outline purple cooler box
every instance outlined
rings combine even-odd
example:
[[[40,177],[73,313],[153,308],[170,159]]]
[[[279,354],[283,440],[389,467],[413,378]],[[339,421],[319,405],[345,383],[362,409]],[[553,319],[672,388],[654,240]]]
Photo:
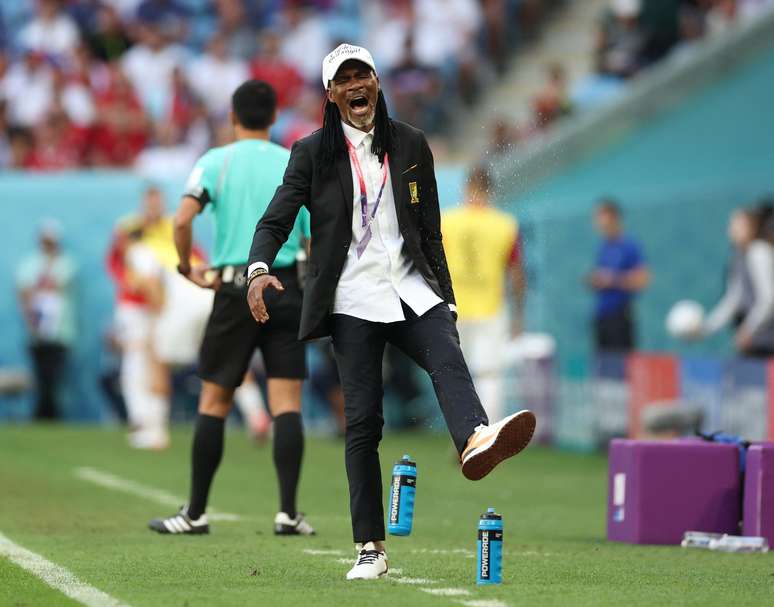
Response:
[[[747,451],[744,506],[744,535],[767,537],[769,545],[774,545],[774,443],[752,445]]]
[[[738,449],[734,445],[711,443],[697,440],[657,441],[614,439],[609,448],[609,475],[607,532],[608,540],[639,544],[679,544],[686,530],[721,533],[737,534],[740,517],[740,483]]]

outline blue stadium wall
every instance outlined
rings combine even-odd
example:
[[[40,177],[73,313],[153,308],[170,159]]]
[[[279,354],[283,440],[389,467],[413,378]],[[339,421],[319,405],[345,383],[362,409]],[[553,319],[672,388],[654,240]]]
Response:
[[[593,306],[592,296],[582,285],[583,276],[590,270],[599,241],[592,228],[591,213],[595,202],[601,195],[613,195],[623,205],[627,230],[642,242],[653,275],[652,284],[637,304],[641,349],[666,350],[687,354],[727,354],[732,351],[728,334],[718,336],[706,342],[689,346],[676,343],[664,331],[664,317],[675,300],[693,298],[710,308],[722,292],[730,252],[725,227],[732,208],[753,203],[764,194],[774,194],[774,47],[762,55],[735,70],[727,78],[684,99],[681,103],[575,165],[559,173],[526,194],[506,200],[506,206],[523,221],[530,280],[529,326],[555,334],[565,366],[587,359],[592,348],[589,330]]]
[[[77,286],[78,338],[71,357],[67,388],[64,392],[65,418],[75,421],[103,421],[107,414],[107,406],[98,384],[99,373],[104,358],[103,337],[111,322],[114,303],[113,285],[106,271],[105,258],[114,225],[120,217],[135,212],[147,182],[129,173],[100,171],[48,174],[0,173],[0,206],[5,225],[0,242],[0,324],[2,338],[0,342],[0,368],[29,368],[26,346],[27,336],[19,310],[15,287],[15,272],[20,261],[35,249],[37,228],[43,218],[55,218],[63,225],[64,247],[80,265]],[[445,205],[456,204],[460,198],[464,172],[456,167],[438,169],[440,195]],[[31,408],[31,393],[18,398],[0,398],[0,419],[27,419]],[[175,208],[186,176],[181,176],[156,184],[165,192],[170,212]],[[212,237],[212,224],[207,220],[195,222],[197,239],[209,250]]]

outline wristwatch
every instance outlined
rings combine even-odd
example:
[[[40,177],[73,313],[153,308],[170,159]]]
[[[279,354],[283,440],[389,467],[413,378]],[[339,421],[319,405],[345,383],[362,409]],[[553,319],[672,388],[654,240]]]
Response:
[[[249,287],[253,280],[259,276],[263,275],[268,274],[268,270],[263,267],[256,267],[249,275],[247,279],[247,287]]]

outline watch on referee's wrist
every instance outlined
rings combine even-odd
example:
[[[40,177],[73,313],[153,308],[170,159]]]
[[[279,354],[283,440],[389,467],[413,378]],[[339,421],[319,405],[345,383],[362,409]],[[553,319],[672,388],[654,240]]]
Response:
[[[268,270],[262,267],[256,267],[248,276],[247,282],[248,289],[253,280],[262,275],[268,274]]]
[[[191,264],[187,264],[179,263],[177,266],[177,270],[179,274],[186,277],[190,274],[192,269],[190,265]]]

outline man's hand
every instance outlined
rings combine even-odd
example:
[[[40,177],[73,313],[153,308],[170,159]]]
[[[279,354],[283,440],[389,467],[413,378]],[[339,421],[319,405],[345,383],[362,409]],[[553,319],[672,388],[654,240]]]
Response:
[[[736,346],[738,350],[742,353],[747,352],[751,348],[752,344],[752,338],[744,329],[740,329],[736,334],[735,339]]]
[[[251,281],[248,290],[247,298],[250,309],[253,316],[258,323],[262,324],[268,321],[269,317],[264,300],[264,291],[267,287],[271,287],[280,292],[284,291],[284,287],[276,277],[268,274],[262,274]]]
[[[586,282],[589,287],[596,290],[600,290],[612,288],[615,286],[615,277],[613,273],[605,270],[595,270],[586,277]]]
[[[187,273],[183,274],[187,279],[202,288],[218,290],[221,285],[221,279],[219,274],[211,268],[203,265],[198,265],[191,268]]]

